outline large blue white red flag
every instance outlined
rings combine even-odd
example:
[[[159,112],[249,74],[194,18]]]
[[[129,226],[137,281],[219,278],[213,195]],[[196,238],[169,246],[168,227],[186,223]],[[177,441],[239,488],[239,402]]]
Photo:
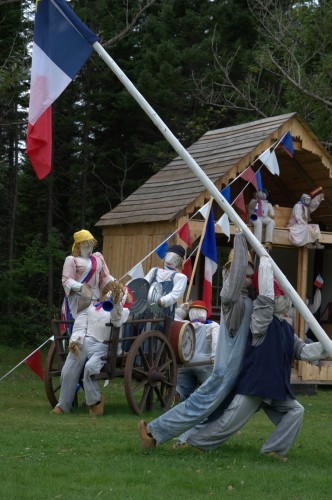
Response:
[[[215,231],[214,224],[214,215],[213,210],[211,207],[204,237],[201,248],[201,252],[205,257],[204,279],[203,292],[203,299],[206,304],[208,308],[208,318],[211,314],[212,310],[212,280],[213,276],[217,269],[218,265],[217,251]]]
[[[32,60],[27,143],[27,154],[38,178],[42,179],[51,172],[52,147],[52,104],[72,81],[93,51],[92,44],[98,40],[97,36],[85,26],[64,0],[39,0],[36,5],[36,10]]]

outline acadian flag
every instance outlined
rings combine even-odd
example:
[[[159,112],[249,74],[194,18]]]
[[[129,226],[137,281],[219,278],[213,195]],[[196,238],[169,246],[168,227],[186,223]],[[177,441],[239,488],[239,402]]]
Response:
[[[217,269],[218,265],[217,251],[215,231],[214,224],[214,216],[213,209],[211,208],[208,220],[204,237],[201,248],[201,252],[205,257],[204,281],[203,290],[203,299],[206,304],[208,308],[208,318],[211,314],[212,310],[212,278]]]
[[[39,0],[36,5],[36,10],[32,59],[29,113],[27,140],[27,154],[38,178],[43,179],[51,172],[52,147],[52,104],[72,81],[93,51],[92,44],[98,40],[97,36],[84,25],[64,0]]]

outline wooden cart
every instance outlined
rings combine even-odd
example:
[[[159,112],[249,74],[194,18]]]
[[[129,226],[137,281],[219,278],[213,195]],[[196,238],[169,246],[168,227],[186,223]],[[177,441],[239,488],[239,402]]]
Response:
[[[144,411],[151,411],[158,408],[164,411],[170,408],[173,402],[176,388],[177,371],[180,364],[190,360],[195,348],[195,337],[194,330],[190,322],[173,321],[170,317],[154,318],[128,320],[122,327],[122,333],[120,337],[120,328],[116,328],[110,324],[110,339],[107,343],[109,347],[104,366],[99,374],[94,377],[100,380],[107,380],[116,377],[123,377],[125,393],[129,407],[135,414],[139,415]],[[48,399],[52,407],[57,404],[61,386],[60,374],[67,356],[69,339],[68,328],[70,321],[52,320],[52,328],[54,339],[47,356],[45,368],[45,388]],[[62,334],[63,326],[67,328]]]

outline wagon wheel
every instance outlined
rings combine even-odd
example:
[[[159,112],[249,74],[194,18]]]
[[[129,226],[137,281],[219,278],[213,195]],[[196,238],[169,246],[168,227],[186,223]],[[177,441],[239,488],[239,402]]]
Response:
[[[166,336],[162,333],[158,331],[149,331],[140,334],[133,343],[128,354],[124,374],[124,384],[126,397],[131,410],[139,416],[145,409],[149,411],[153,410],[156,402],[163,410],[167,410],[171,405],[175,395],[177,375],[177,367],[175,355],[171,346]]]
[[[60,376],[62,367],[66,359],[67,353],[68,340],[60,340],[63,344],[63,351],[60,355],[57,353],[56,346],[55,342],[53,342],[50,348],[46,359],[44,373],[44,377],[45,389],[47,397],[53,409],[57,405],[61,387],[61,381]],[[77,393],[73,402],[73,406],[78,406]],[[82,375],[80,378],[80,384],[83,389],[82,379]]]

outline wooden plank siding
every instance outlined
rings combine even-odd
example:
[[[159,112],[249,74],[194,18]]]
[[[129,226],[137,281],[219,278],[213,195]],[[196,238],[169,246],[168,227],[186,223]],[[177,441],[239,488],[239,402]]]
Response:
[[[105,228],[103,234],[103,254],[113,276],[118,279],[126,276],[130,269],[147,256],[153,249],[157,247],[170,235],[176,230],[175,223],[167,223],[135,224],[129,224],[119,227],[113,227]],[[151,267],[160,265],[160,258],[154,253],[142,263],[145,274]],[[171,243],[176,241],[174,236]]]

